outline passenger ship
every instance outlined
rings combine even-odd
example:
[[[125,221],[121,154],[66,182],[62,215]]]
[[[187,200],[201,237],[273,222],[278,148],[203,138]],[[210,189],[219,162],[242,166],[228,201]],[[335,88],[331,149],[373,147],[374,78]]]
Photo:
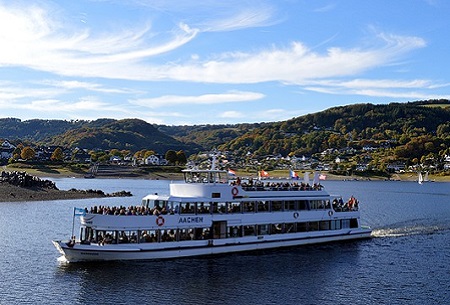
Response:
[[[144,197],[140,206],[132,207],[98,207],[82,210],[80,232],[78,238],[74,236],[70,241],[52,241],[68,262],[108,260],[141,260],[162,259],[210,255],[339,241],[368,238],[371,236],[371,228],[361,226],[358,201],[352,197],[346,204],[341,198],[330,196],[319,183],[312,185],[294,180],[241,180],[228,178],[227,171],[217,170],[213,168],[208,170],[190,169],[184,170],[184,181],[171,182],[169,195],[152,194]]]

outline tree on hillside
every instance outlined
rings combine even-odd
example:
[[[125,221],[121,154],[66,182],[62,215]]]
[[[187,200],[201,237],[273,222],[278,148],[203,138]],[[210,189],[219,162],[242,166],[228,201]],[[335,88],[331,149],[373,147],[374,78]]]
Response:
[[[51,158],[52,161],[62,161],[64,158],[63,150],[59,147],[57,147],[53,152]]]
[[[165,159],[171,164],[175,164],[177,161],[177,153],[173,150],[168,150],[165,155]]]
[[[21,152],[21,158],[25,160],[31,160],[35,158],[35,150],[28,146],[26,147],[24,147]]]
[[[177,162],[179,165],[183,165],[187,163],[187,158],[184,152],[184,151],[181,150],[176,153],[177,155]]]

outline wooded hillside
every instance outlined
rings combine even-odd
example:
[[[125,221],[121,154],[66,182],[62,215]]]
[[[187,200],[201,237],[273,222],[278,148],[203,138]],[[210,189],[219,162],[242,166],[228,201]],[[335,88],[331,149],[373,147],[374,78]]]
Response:
[[[31,141],[44,145],[52,145],[93,149],[124,149],[132,151],[148,149],[163,153],[169,149],[186,151],[188,154],[215,148],[232,151],[239,155],[250,153],[262,156],[271,154],[292,155],[311,155],[329,149],[337,149],[347,147],[361,148],[365,146],[379,147],[383,146],[392,148],[392,152],[395,157],[408,159],[417,158],[429,154],[440,154],[449,153],[450,141],[450,103],[447,99],[406,103],[393,103],[385,105],[361,104],[331,108],[321,112],[311,114],[280,122],[250,124],[179,126],[153,125],[138,119],[115,120],[111,119],[100,119],[93,121],[36,120],[23,121],[12,118],[0,119],[0,139]]]

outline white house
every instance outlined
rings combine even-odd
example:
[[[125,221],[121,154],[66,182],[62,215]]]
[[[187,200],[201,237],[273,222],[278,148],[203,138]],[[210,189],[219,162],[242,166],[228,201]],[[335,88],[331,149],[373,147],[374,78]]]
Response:
[[[0,158],[3,159],[10,159],[13,155],[13,153],[16,147],[10,143],[6,140],[1,144],[0,149]]]
[[[167,165],[168,163],[168,162],[163,156],[159,155],[152,155],[148,157],[147,157],[144,162],[147,165]]]

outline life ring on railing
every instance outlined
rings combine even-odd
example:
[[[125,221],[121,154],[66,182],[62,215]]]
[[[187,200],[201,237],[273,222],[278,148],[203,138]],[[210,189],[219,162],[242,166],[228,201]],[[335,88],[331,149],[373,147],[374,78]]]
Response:
[[[162,216],[158,216],[156,219],[156,224],[159,226],[163,226],[165,222],[165,220]]]
[[[237,196],[239,192],[237,187],[233,187],[231,191],[231,192],[233,196]]]
[[[299,216],[299,213],[298,212],[295,212],[294,211],[293,216],[296,220]]]
[[[328,213],[329,216],[331,217],[333,215],[333,211],[330,210]]]

